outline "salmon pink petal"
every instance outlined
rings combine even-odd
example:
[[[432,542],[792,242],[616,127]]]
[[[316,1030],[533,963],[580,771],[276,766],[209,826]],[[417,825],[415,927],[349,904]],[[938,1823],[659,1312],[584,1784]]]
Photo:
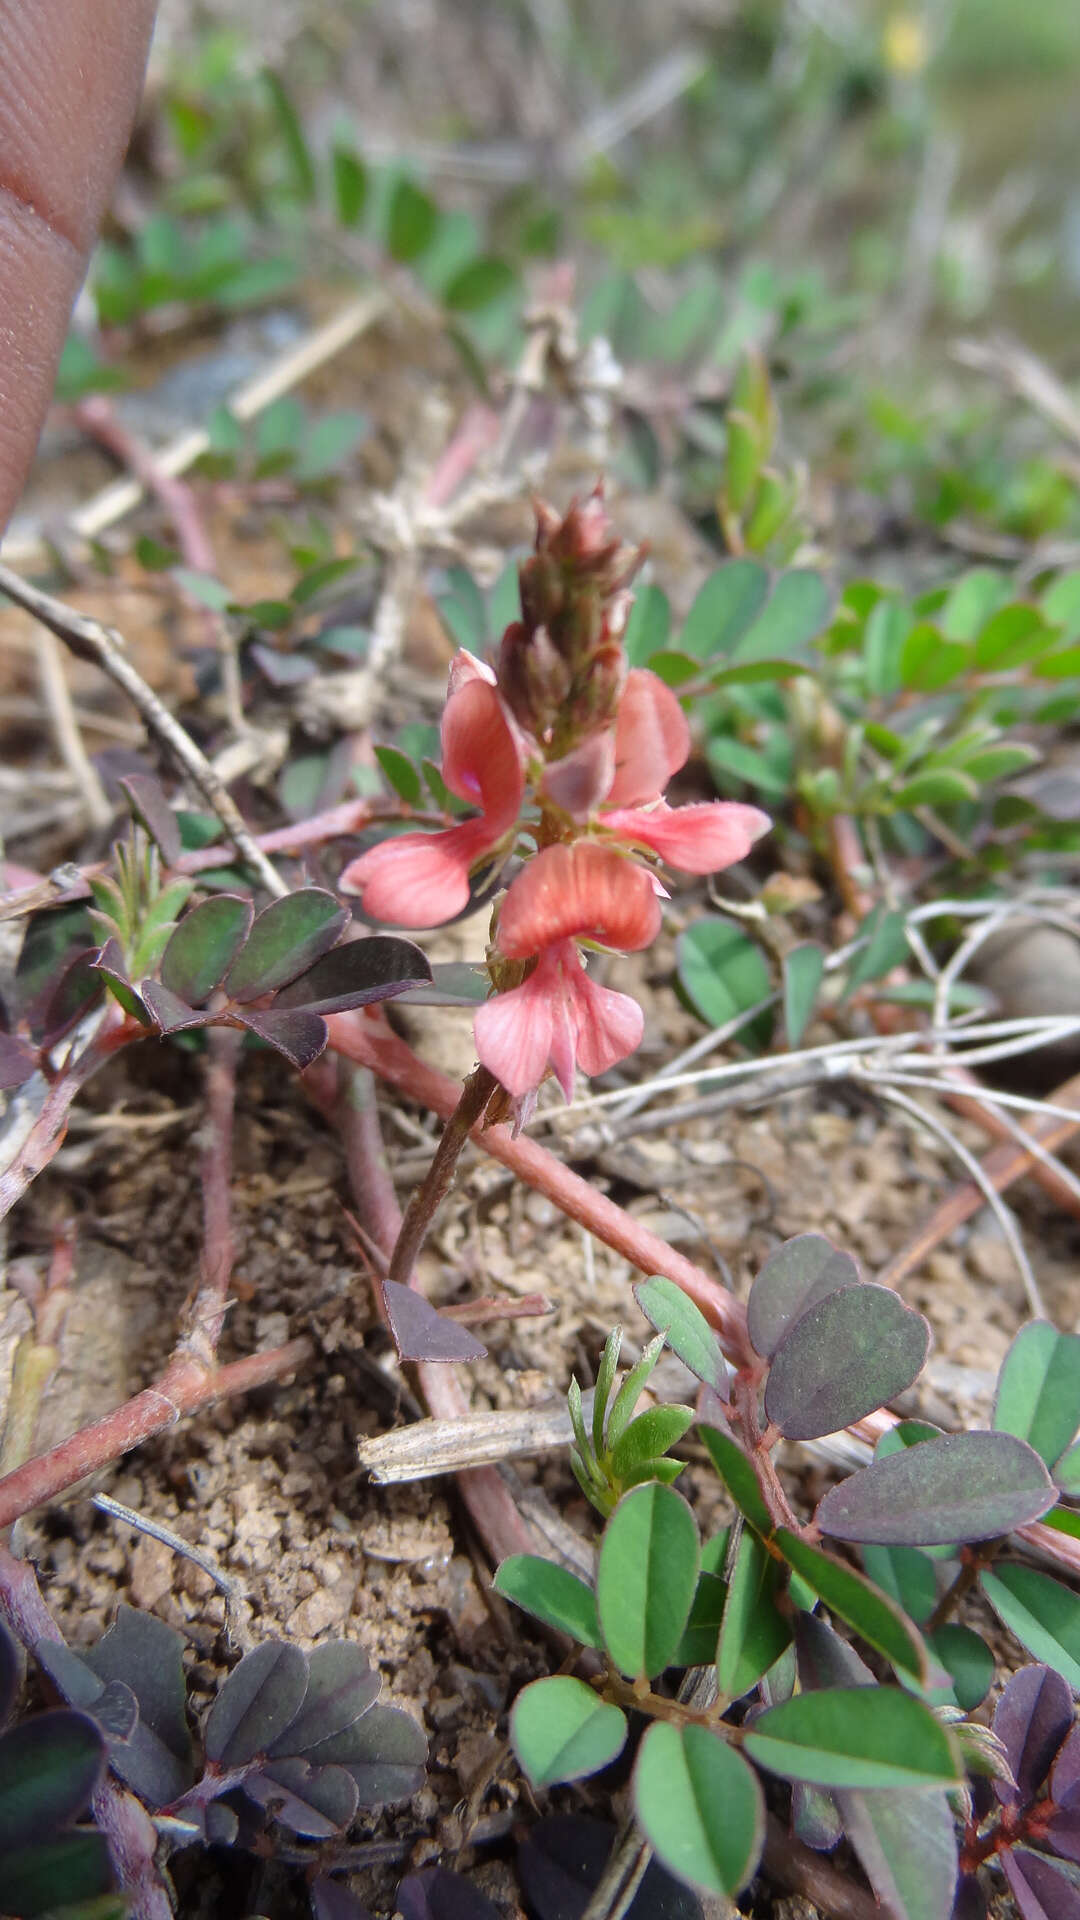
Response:
[[[452,696],[461,686],[474,679],[481,679],[494,686],[496,678],[493,668],[484,661],[464,648],[459,648],[451,660],[448,675],[448,697]]]
[[[497,938],[498,949],[509,958],[525,958],[561,940],[580,934],[621,950],[636,950],[648,946],[660,930],[661,912],[650,874],[609,847],[586,841],[548,847],[527,863],[513,882],[501,907]]]
[[[645,1018],[639,1004],[628,996],[601,986],[591,980],[575,954],[576,970],[567,969],[567,989],[572,996],[577,1032],[576,1054],[578,1062],[587,1075],[594,1076],[603,1072],[635,1050],[641,1041]],[[563,1085],[568,1101],[571,1095]]]
[[[608,803],[619,808],[634,807],[659,797],[672,775],[682,767],[690,754],[690,726],[676,696],[655,674],[646,669],[631,669],[618,705],[615,728],[615,777],[607,796]]]
[[[572,1097],[575,1063],[591,1074],[602,1072],[639,1045],[643,1029],[643,1013],[633,1000],[590,982],[572,939],[557,941],[541,953],[535,970],[521,986],[495,996],[477,1011],[474,1024],[478,1058],[515,1099],[522,1099],[538,1086],[550,1065],[568,1101]]]
[[[539,967],[521,986],[496,995],[477,1010],[473,1024],[478,1059],[512,1096],[519,1098],[537,1087],[544,1076],[553,1050],[555,1001],[550,980],[544,978]]]
[[[469,903],[469,875],[472,865],[489,850],[494,840],[488,820],[479,819],[433,834],[410,833],[384,841],[350,863],[342,872],[338,885],[343,894],[359,894],[365,915],[404,927],[421,928],[434,927],[462,912]]]
[[[449,790],[460,798],[482,808],[488,822],[491,841],[500,837],[518,818],[524,791],[524,775],[517,742],[495,687],[482,677],[469,677],[448,698],[441,723],[442,776]]]
[[[715,872],[745,858],[754,842],[771,827],[770,817],[755,807],[733,802],[704,802],[672,808],[662,801],[647,809],[617,809],[601,815],[602,825],[622,838],[650,848],[670,865],[687,873],[704,874]]]

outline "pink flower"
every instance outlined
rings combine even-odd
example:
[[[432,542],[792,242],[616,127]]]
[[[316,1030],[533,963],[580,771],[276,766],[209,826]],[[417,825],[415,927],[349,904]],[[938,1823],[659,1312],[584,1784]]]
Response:
[[[733,802],[701,802],[672,809],[661,797],[668,781],[683,765],[690,754],[690,727],[675,695],[657,676],[644,668],[630,671],[617,711],[615,730],[615,775],[596,823],[620,839],[650,849],[669,864],[687,873],[702,874],[717,871],[745,858],[754,842],[770,827],[769,817],[757,808]]]
[[[410,833],[388,839],[350,863],[339,878],[342,892],[360,894],[364,912],[375,918],[414,928],[432,927],[455,916],[468,906],[470,871],[516,830],[524,794],[524,777],[518,740],[495,688],[479,662],[468,666],[458,657],[451,669],[451,690],[441,722],[442,776],[452,794],[481,808],[480,816],[436,833]]]
[[[479,1060],[515,1098],[536,1088],[550,1064],[568,1100],[572,1093],[575,1062],[589,1075],[600,1073],[635,1049],[643,1033],[643,1014],[635,1001],[589,980],[575,941],[582,937],[627,951],[648,947],[660,928],[660,908],[651,875],[606,846],[583,841],[544,849],[523,869],[510,888],[501,910],[496,945],[506,959],[538,957],[536,967],[522,985],[496,995],[477,1011],[474,1028]]]

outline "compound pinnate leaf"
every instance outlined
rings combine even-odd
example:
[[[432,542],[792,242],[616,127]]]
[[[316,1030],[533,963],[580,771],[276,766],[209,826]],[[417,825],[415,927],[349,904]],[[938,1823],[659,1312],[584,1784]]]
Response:
[[[240,1013],[236,1016],[245,1029],[278,1052],[298,1071],[303,1071],[319,1057],[327,1044],[328,1032],[322,1016],[301,1010],[279,1012],[272,1008],[266,1011]]]
[[[288,984],[332,948],[350,919],[333,894],[318,888],[305,888],[270,903],[255,918],[244,946],[230,969],[224,987],[232,1000],[242,1003]]]
[[[518,1695],[511,1714],[510,1733],[515,1754],[534,1788],[585,1777],[608,1765],[621,1752],[628,1731],[625,1716],[619,1708],[602,1702],[588,1685],[569,1676],[557,1676],[530,1683]]]
[[[909,1693],[893,1687],[858,1687],[803,1693],[764,1712],[744,1735],[744,1751],[759,1765],[786,1778],[807,1781],[829,1788],[926,1788],[955,1786],[961,1778],[960,1764],[950,1734],[928,1707]]]
[[[95,1647],[81,1657],[101,1682],[122,1681],[132,1689],[139,1706],[139,1722],[125,1748],[110,1748],[112,1766],[155,1805],[165,1804],[185,1790],[192,1778],[192,1751],[186,1713],[186,1686],[181,1657],[182,1643],[178,1632],[148,1613],[121,1603],[115,1621]]]
[[[1061,1333],[1047,1321],[1034,1321],[1021,1328],[1008,1351],[999,1373],[993,1419],[993,1429],[1018,1436],[1034,1448],[1050,1468],[1073,1441],[1080,1423],[1080,1335]]]
[[[948,1622],[927,1636],[927,1643],[932,1653],[950,1676],[951,1685],[941,1696],[935,1690],[932,1699],[947,1704],[954,1702],[965,1712],[973,1711],[986,1697],[994,1680],[994,1657],[986,1642],[970,1628],[955,1622]]]
[[[829,593],[822,576],[808,569],[791,569],[781,575],[766,606],[750,628],[741,635],[734,649],[734,657],[739,661],[777,656],[797,656],[824,627],[828,617]]]
[[[730,561],[713,572],[700,589],[691,607],[679,637],[679,644],[684,652],[701,661],[729,655],[762,608],[768,595],[770,580],[768,569],[756,561],[741,558]]]
[[[9,1091],[24,1084],[36,1071],[38,1063],[38,1049],[22,1038],[0,1031],[0,1091]]]
[[[173,932],[163,953],[159,969],[161,982],[170,993],[192,1006],[200,1005],[222,980],[239,953],[252,926],[253,910],[250,900],[238,895],[221,894],[204,901],[186,913]]]
[[[670,1348],[695,1376],[718,1392],[725,1394],[730,1372],[716,1333],[699,1309],[675,1283],[661,1276],[652,1276],[634,1286],[634,1293],[641,1310],[657,1331],[663,1333]]]
[[[824,971],[825,955],[823,949],[810,941],[793,946],[786,954],[783,961],[783,1002],[786,1036],[790,1048],[797,1048],[813,1012]]]
[[[399,1883],[396,1896],[396,1911],[402,1914],[404,1920],[501,1920],[500,1909],[464,1876],[442,1867],[432,1867],[410,1875]]]
[[[163,1035],[207,1025],[207,1016],[200,1010],[196,1009],[156,981],[144,978],[140,987],[140,995],[156,1026]]]
[[[48,1839],[53,1829],[74,1819],[85,1809],[104,1772],[105,1750],[102,1734],[92,1720],[82,1713],[62,1708],[30,1716],[8,1731],[0,1742],[0,1850]]]
[[[557,1563],[534,1555],[514,1555],[502,1562],[493,1581],[493,1590],[547,1624],[569,1634],[581,1644],[599,1648],[603,1645],[593,1592],[581,1579]]]
[[[4,1903],[9,1912],[17,1913],[21,1920],[35,1920],[109,1893],[115,1885],[108,1843],[102,1834],[91,1830],[75,1829],[58,1833],[45,1845],[20,1846],[4,1852],[2,1863]]]
[[[840,1539],[889,1545],[931,1546],[991,1539],[1038,1518],[1054,1503],[1055,1489],[1044,1464],[1028,1444],[1007,1433],[972,1432],[938,1436],[875,1461],[825,1493],[815,1516],[822,1531]]]
[[[1051,1776],[1051,1795],[1059,1805],[1067,1804],[1080,1810],[1080,1722],[1076,1722],[1066,1736],[1057,1755]]]
[[[309,1891],[313,1920],[372,1920],[370,1913],[357,1896],[349,1891],[343,1884],[321,1875],[311,1883]]]
[[[716,1427],[703,1426],[699,1429],[701,1439],[736,1506],[757,1532],[763,1535],[771,1534],[773,1525],[753,1464],[733,1438]]]
[[[327,1839],[346,1830],[356,1817],[359,1801],[357,1785],[345,1767],[329,1765],[313,1767],[302,1758],[280,1758],[245,1779],[244,1792],[293,1833],[313,1839]]]
[[[371,1667],[363,1649],[354,1642],[339,1640],[320,1643],[307,1657],[308,1681],[301,1709],[268,1751],[270,1759],[299,1756],[354,1724],[377,1700],[381,1685],[380,1677]]]
[[[777,1660],[792,1640],[792,1625],[778,1612],[775,1601],[783,1575],[781,1564],[768,1552],[757,1534],[744,1530],[731,1574],[716,1653],[717,1680],[721,1691],[735,1700],[745,1694]]]
[[[716,1657],[720,1627],[726,1603],[727,1587],[721,1575],[707,1571],[702,1568],[684,1632],[674,1655],[672,1664],[681,1667],[711,1665]],[[727,1532],[725,1528],[723,1537],[726,1545]]]
[[[1055,1669],[1075,1692],[1080,1692],[1080,1595],[1037,1569],[1017,1564],[999,1564],[994,1572],[981,1575],[981,1585],[997,1615],[1036,1659]]]
[[[133,811],[157,845],[167,866],[175,865],[182,851],[179,826],[176,816],[158,782],[151,776],[135,774],[121,777],[119,783],[128,796]]]
[[[957,1842],[953,1815],[945,1792],[910,1792],[870,1793],[849,1789],[836,1794],[842,1825],[881,1904],[899,1920],[951,1920],[957,1878]]]
[[[611,1469],[616,1482],[630,1484],[632,1476],[639,1477],[646,1464],[657,1460],[681,1439],[695,1419],[694,1408],[677,1405],[659,1405],[647,1409],[633,1419],[611,1449]]]
[[[873,1583],[891,1598],[918,1624],[924,1623],[933,1611],[938,1599],[934,1562],[926,1553],[914,1548],[865,1545],[862,1554],[864,1570]]]
[[[1043,1855],[1021,1848],[1015,1848],[1001,1855],[1002,1868],[1023,1920],[1080,1920],[1080,1889],[1071,1875]]]
[[[758,1780],[744,1759],[721,1736],[699,1726],[676,1727],[660,1720],[650,1727],[643,1738],[634,1771],[632,1790],[636,1817],[661,1862],[684,1881],[705,1892],[732,1896],[751,1878],[760,1856],[765,1824],[764,1798]]]
[[[1021,1803],[1030,1802],[1037,1795],[1074,1720],[1071,1690],[1059,1673],[1042,1664],[1021,1668],[1006,1683],[994,1712],[992,1729],[1002,1743]],[[994,1780],[999,1799],[1006,1803],[1014,1797],[1007,1783]]]
[[[307,1661],[298,1647],[270,1639],[246,1654],[224,1683],[207,1717],[204,1745],[207,1759],[220,1767],[239,1767],[271,1748],[296,1716],[303,1702],[308,1682]]]
[[[400,1356],[408,1361],[449,1363],[483,1358],[487,1351],[466,1326],[439,1312],[416,1290],[403,1283],[386,1280],[381,1283],[389,1328]]]
[[[870,1582],[852,1568],[782,1527],[772,1535],[774,1545],[793,1569],[839,1618],[843,1619],[862,1639],[882,1653],[899,1672],[923,1686],[929,1675],[929,1657],[921,1636],[902,1612]]]
[[[1053,1475],[1057,1486],[1071,1499],[1080,1498],[1080,1441],[1077,1441],[1054,1462]]]
[[[99,949],[94,946],[76,954],[63,969],[47,999],[39,1022],[32,1022],[37,1037],[42,1048],[50,1048],[72,1029],[95,1002],[102,990],[102,980],[94,968]]]
[[[748,1331],[755,1351],[763,1357],[770,1358],[798,1319],[818,1302],[836,1292],[861,1284],[856,1260],[819,1234],[805,1233],[788,1240],[769,1256],[752,1285],[747,1306]]]
[[[428,1746],[422,1729],[406,1710],[377,1704],[344,1729],[305,1751],[305,1757],[313,1766],[340,1765],[346,1767],[357,1785],[360,1806],[372,1808],[411,1797],[423,1783]]]
[[[713,1030],[761,1005],[762,1013],[740,1032],[746,1044],[766,1044],[771,1030],[771,1015],[764,1005],[771,995],[771,978],[767,963],[761,950],[742,928],[723,916],[706,915],[696,920],[679,935],[676,944],[677,967],[680,986],[695,1011]]]
[[[394,935],[375,935],[333,949],[278,994],[273,1008],[301,1008],[311,1013],[328,1014],[382,1001],[415,986],[431,984],[431,967],[421,950],[412,942]]]
[[[892,1289],[869,1284],[834,1292],[803,1313],[789,1329],[774,1356],[765,1391],[765,1414],[788,1438],[803,1440],[834,1432],[871,1413],[911,1385],[923,1367],[929,1347],[930,1329],[923,1315],[907,1307]]]
[[[149,1024],[149,1015],[139,996],[132,987],[120,944],[113,936],[102,947],[96,958],[91,963],[95,971],[101,974],[113,996],[124,1010],[145,1025]]]
[[[700,1560],[697,1529],[688,1504],[671,1488],[654,1482],[634,1489],[620,1501],[605,1528],[597,1565],[596,1596],[599,1620],[606,1648],[615,1665],[630,1678],[656,1676],[670,1663],[683,1632],[695,1592]]]

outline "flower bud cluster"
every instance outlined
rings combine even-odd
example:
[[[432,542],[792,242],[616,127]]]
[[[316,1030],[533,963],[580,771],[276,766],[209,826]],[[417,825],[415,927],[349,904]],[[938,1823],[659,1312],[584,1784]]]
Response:
[[[495,670],[463,651],[454,657],[441,729],[443,778],[450,792],[477,808],[475,815],[433,834],[409,833],[384,842],[349,865],[340,879],[343,891],[361,894],[364,913],[405,927],[435,926],[468,910],[472,876],[510,858],[526,830],[529,845],[497,913],[488,966],[496,991],[475,1016],[477,1056],[515,1100],[527,1103],[550,1069],[570,1099],[576,1065],[590,1075],[604,1071],[639,1045],[644,1020],[638,1003],[589,979],[581,943],[629,952],[649,945],[661,927],[659,861],[693,875],[714,872],[743,858],[770,821],[756,808],[720,801],[670,807],[663,791],[690,754],[690,727],[676,696],[653,672],[628,666],[622,641],[631,599],[627,589],[642,555],[614,538],[599,489],[561,517],[541,506],[535,552],[521,567],[522,618],[504,633]]]

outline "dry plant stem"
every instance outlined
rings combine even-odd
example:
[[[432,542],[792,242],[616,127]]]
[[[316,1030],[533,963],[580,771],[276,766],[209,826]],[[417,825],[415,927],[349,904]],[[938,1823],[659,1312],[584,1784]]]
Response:
[[[981,1127],[984,1132],[996,1141],[1016,1145],[1019,1129],[1010,1125],[1002,1113],[978,1099],[959,1092],[944,1095],[953,1110]],[[1033,1157],[1025,1174],[1038,1184],[1053,1202],[1074,1217],[1080,1217],[1080,1201],[1075,1190],[1053,1166]],[[958,1082],[973,1081],[974,1077],[958,1066],[950,1076]]]
[[[51,1161],[62,1144],[66,1133],[68,1113],[79,1091],[113,1054],[136,1037],[145,1037],[145,1029],[126,1017],[114,1003],[107,1010],[101,1026],[76,1061],[62,1070],[53,1083],[38,1116],[15,1156],[0,1175],[0,1219],[4,1218],[37,1176]]]
[[[129,1896],[128,1920],[172,1920],[172,1908],[155,1864],[157,1834],[152,1822],[139,1801],[107,1774],[91,1800],[95,1821],[108,1843],[122,1891]],[[0,1545],[0,1618],[28,1652],[43,1641],[63,1645],[63,1638],[44,1603],[32,1567]]]
[[[643,1273],[665,1275],[684,1290],[721,1334],[730,1355],[739,1363],[752,1358],[747,1340],[744,1310],[719,1283],[562,1164],[552,1153],[525,1136],[514,1139],[507,1127],[473,1128],[473,1137],[484,1150],[620,1254]],[[420,1060],[390,1029],[383,1018],[350,1014],[329,1016],[330,1043],[340,1055],[372,1070],[405,1097],[420,1102],[448,1121],[458,1104],[459,1089],[454,1082]]]
[[[63,668],[60,652],[53,635],[47,633],[41,636],[37,653],[39,676],[43,698],[51,719],[60,754],[79,788],[90,825],[99,830],[105,828],[112,818],[112,810],[99,777],[84,748]]]
[[[32,1454],[42,1395],[59,1361],[59,1342],[70,1299],[75,1247],[74,1227],[69,1221],[56,1231],[46,1284],[42,1297],[34,1305],[34,1328],[20,1339],[15,1351],[0,1457],[0,1478],[23,1464]]]
[[[964,1182],[952,1190],[933,1212],[910,1243],[896,1255],[877,1276],[880,1283],[894,1287],[921,1264],[935,1248],[985,1204],[985,1195],[974,1182]],[[1033,1166],[1033,1156],[1013,1139],[991,1150],[981,1163],[986,1180],[999,1194]],[[1074,1122],[1057,1119],[1025,1129],[1046,1150],[1054,1152],[1080,1127],[1080,1114]],[[1080,1074],[1064,1082],[1051,1097],[1053,1104],[1067,1106],[1080,1103]]]
[[[186,566],[198,572],[216,575],[217,565],[213,547],[204,525],[192,487],[177,476],[164,471],[148,447],[123,425],[110,401],[103,395],[92,395],[75,404],[73,412],[78,425],[136,476],[151,497],[156,498],[170,519]],[[233,732],[243,732],[245,725],[236,646],[226,617],[205,606],[199,609],[209,645],[219,653],[226,715]]]
[[[298,1369],[315,1354],[314,1344],[306,1338],[297,1338],[280,1347],[255,1353],[209,1372],[185,1355],[174,1358],[156,1383],[67,1439],[0,1479],[0,1529],[32,1509],[50,1501],[88,1475],[110,1465],[142,1443],[206,1404],[280,1380]]]
[[[342,1140],[350,1184],[362,1224],[389,1261],[402,1232],[402,1220],[382,1142],[371,1074],[365,1067],[348,1069],[341,1061],[336,1118]],[[494,1564],[517,1553],[535,1551],[536,1544],[503,1478],[493,1465],[458,1472],[456,1482],[467,1510]],[[453,1420],[469,1412],[467,1399],[455,1372],[450,1366],[431,1363],[415,1367],[420,1392],[432,1416]]]
[[[271,896],[282,897],[288,890],[251,835],[233,799],[206,758],[133,667],[120,635],[96,620],[82,614],[35,587],[0,563],[0,592],[28,612],[65,643],[76,656],[101,668],[127,695],[152,732],[165,745],[217,815],[242,856]]]
[[[390,304],[384,291],[364,292],[230,396],[229,409],[240,423],[250,420],[347,347],[386,312]],[[71,515],[70,528],[77,538],[94,539],[138,505],[144,490],[140,479],[132,478],[112,484]],[[201,428],[186,432],[156,456],[157,471],[168,478],[183,473],[211,447],[208,432]]]
[[[208,1368],[213,1366],[224,1320],[234,1258],[230,1188],[232,1171],[236,1065],[242,1041],[240,1033],[225,1029],[210,1029],[207,1035],[206,1102],[200,1170],[203,1198],[203,1247],[200,1285],[187,1313],[177,1350]]]
[[[658,1272],[682,1287],[717,1328],[729,1357],[739,1366],[754,1358],[749,1349],[743,1310],[714,1280],[561,1165],[554,1156],[528,1139],[513,1140],[505,1128],[490,1128],[475,1135],[483,1148],[646,1273]],[[369,1069],[403,1094],[448,1118],[458,1100],[457,1085],[418,1059],[389,1029],[380,1016],[330,1015],[331,1045],[339,1055]],[[1018,1530],[1018,1536],[1074,1573],[1080,1575],[1080,1541],[1035,1522]],[[872,1441],[894,1420],[886,1413],[857,1424],[855,1430]],[[452,1417],[464,1410],[463,1405],[437,1406],[427,1398],[433,1416]],[[455,1383],[448,1367],[426,1369],[437,1379]],[[1016,1153],[1013,1177],[1022,1172],[1028,1156]],[[533,1547],[505,1546],[501,1553],[532,1551]],[[1079,1077],[1059,1092],[1080,1091]],[[972,1213],[983,1199],[976,1189]],[[883,1284],[896,1284],[880,1275]]]
[[[399,1284],[409,1284],[414,1264],[433,1218],[450,1188],[457,1163],[473,1129],[481,1118],[498,1084],[485,1068],[477,1068],[467,1079],[453,1112],[449,1117],[425,1177],[410,1197],[392,1253],[387,1278]]]
[[[865,869],[868,863],[853,819],[846,815],[833,815],[827,823],[827,843],[830,867],[844,905],[857,921],[863,920],[873,905],[873,898],[858,882],[856,874],[859,869]]]

